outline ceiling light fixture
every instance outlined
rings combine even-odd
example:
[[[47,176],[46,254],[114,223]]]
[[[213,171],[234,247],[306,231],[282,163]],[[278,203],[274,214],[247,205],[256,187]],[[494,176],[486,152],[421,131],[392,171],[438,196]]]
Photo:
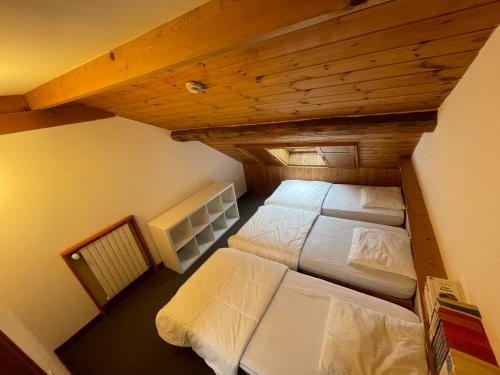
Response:
[[[206,87],[200,82],[192,81],[188,81],[186,84],[186,88],[190,93],[195,94],[202,92]]]

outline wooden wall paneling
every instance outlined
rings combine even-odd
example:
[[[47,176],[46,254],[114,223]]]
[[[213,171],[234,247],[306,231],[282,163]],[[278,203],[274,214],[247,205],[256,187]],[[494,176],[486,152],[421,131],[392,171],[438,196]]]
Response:
[[[243,163],[248,162],[256,162],[251,160],[246,156],[242,156],[242,150],[251,151],[252,148],[268,148],[301,146],[314,147],[320,145],[337,144],[335,145],[356,143],[358,151],[358,167],[399,168],[399,157],[411,154],[419,141],[422,133],[413,133],[403,134],[399,133],[381,134],[349,135],[345,136],[324,136],[319,133],[313,136],[296,136],[283,138],[276,140],[271,136],[267,138],[256,139],[251,143],[239,143],[232,140],[218,140],[204,141],[210,146]],[[263,161],[259,160],[259,164],[265,164]]]
[[[401,176],[398,168],[385,169],[381,168],[336,168],[314,167],[288,167],[268,166],[244,163],[244,169],[248,192],[266,195],[272,193],[277,187],[281,181],[288,179],[317,180],[339,183],[364,185],[383,186],[401,186]]]
[[[26,111],[30,109],[24,99],[23,95],[10,95],[8,96],[0,96],[0,114],[4,114],[8,113]]]
[[[97,109],[78,105],[42,110],[16,112],[4,114],[0,114],[0,135],[38,129],[95,120],[113,117],[114,114]]]

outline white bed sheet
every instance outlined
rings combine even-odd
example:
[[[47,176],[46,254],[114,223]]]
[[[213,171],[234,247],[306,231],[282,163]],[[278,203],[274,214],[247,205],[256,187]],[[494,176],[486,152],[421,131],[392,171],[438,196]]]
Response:
[[[361,189],[366,186],[339,184],[333,184],[326,196],[323,202],[321,213],[322,215],[347,219],[363,221],[388,225],[399,226],[404,223],[405,215],[404,210],[385,209],[373,208],[361,208]]]
[[[319,214],[309,211],[271,205],[265,205],[258,208],[257,212],[247,221],[237,233],[228,239],[228,243],[230,247],[244,251],[284,264],[293,270],[297,270],[300,254],[309,232]]]
[[[321,181],[289,180],[284,180],[278,187],[269,198],[266,198],[265,205],[270,205],[287,207],[311,211],[319,214],[324,200],[332,184],[327,182]]]
[[[285,266],[244,252],[225,248],[217,251],[188,279],[175,295],[157,314],[156,324],[159,335],[166,341],[174,345],[191,347],[219,375],[236,374],[240,358],[254,331],[280,285],[287,271]]]
[[[243,370],[252,375],[268,375],[281,374],[294,375],[315,374],[319,362],[324,332],[328,318],[331,296],[411,322],[420,322],[419,318],[409,310],[385,301],[315,278],[292,271],[288,271],[266,312],[244,352],[239,365]]]
[[[299,269],[304,271],[366,289],[392,296],[405,299],[410,298],[415,294],[416,281],[404,276],[359,266],[349,265],[348,261],[352,240],[353,231],[355,227],[362,227],[380,229],[406,233],[404,229],[389,226],[323,216],[319,216],[313,226],[303,247],[299,261]]]

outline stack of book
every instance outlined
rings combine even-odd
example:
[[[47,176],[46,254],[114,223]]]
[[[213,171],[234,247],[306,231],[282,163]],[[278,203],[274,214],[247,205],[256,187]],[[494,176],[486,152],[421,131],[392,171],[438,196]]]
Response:
[[[434,358],[434,370],[438,375],[487,374],[500,374],[500,369],[483,327],[480,313],[476,306],[467,303],[460,283],[428,276],[424,290],[425,307],[429,322],[429,335]]]

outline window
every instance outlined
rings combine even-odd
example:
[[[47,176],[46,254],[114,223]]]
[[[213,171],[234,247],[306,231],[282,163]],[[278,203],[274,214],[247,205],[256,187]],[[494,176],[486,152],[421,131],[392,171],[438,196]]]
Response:
[[[272,155],[272,157],[283,165],[288,166],[326,167],[336,167],[357,168],[357,149],[356,144],[347,144],[345,145],[334,145],[311,147],[294,147],[272,148],[266,148],[267,152]]]

